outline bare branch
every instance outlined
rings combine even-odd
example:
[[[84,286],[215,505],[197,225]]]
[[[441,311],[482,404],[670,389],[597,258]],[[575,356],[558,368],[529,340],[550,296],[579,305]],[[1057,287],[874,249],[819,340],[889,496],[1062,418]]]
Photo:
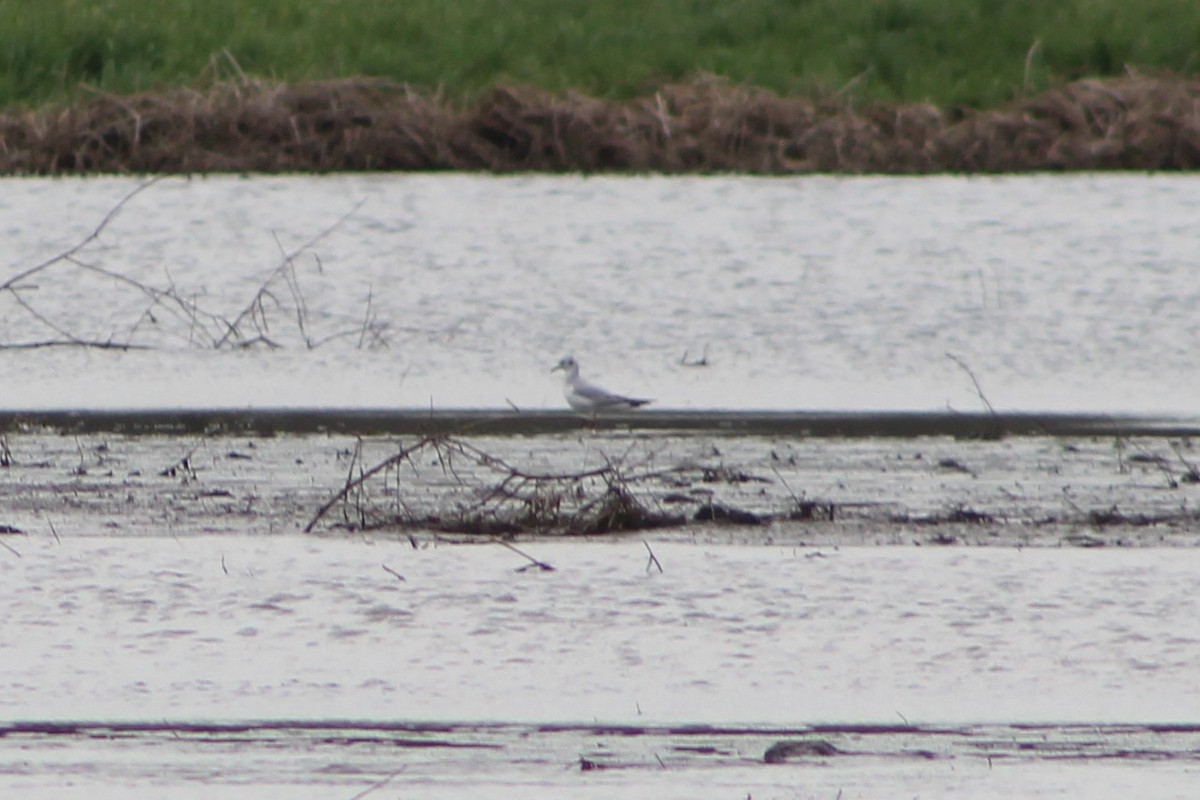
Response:
[[[98,225],[81,241],[64,251],[11,277],[0,284],[0,291],[11,290],[21,281],[58,263],[71,258],[98,238],[109,224],[117,217],[124,207],[138,195],[153,185],[164,179],[166,176],[158,176],[140,184],[127,194],[112,208],[108,212]]]
[[[262,283],[253,298],[232,321],[226,324],[226,333],[213,345],[218,349],[227,345],[232,338],[240,335],[239,328],[247,319],[260,318],[265,323],[262,303],[265,298],[275,299],[270,292],[270,288],[276,280],[282,277],[286,282],[286,275],[292,268],[296,257],[308,250],[333,233],[359,210],[366,201],[361,200],[333,223],[291,251],[283,251],[280,262]]]
[[[501,540],[497,540],[497,543],[532,562],[521,569],[521,572],[531,566],[536,567],[542,571],[555,571],[554,567],[531,556],[508,542]]]
[[[947,351],[946,357],[952,361],[962,369],[968,376],[974,385],[977,394],[988,410],[994,417],[997,413],[983,391],[980,384],[971,368],[959,357]]]
[[[422,439],[414,445],[404,449],[360,474],[357,478],[347,480],[346,484],[338,492],[319,508],[304,529],[306,533],[310,532],[316,524],[333,506],[347,497],[351,492],[360,487],[371,477],[388,468],[402,463],[410,458],[412,454],[417,452],[436,442],[443,437],[439,436],[429,436]]]
[[[646,572],[650,571],[651,566],[657,567],[660,574],[664,572],[662,565],[658,560],[647,542],[643,539],[643,543],[649,555],[649,559],[646,568]]]

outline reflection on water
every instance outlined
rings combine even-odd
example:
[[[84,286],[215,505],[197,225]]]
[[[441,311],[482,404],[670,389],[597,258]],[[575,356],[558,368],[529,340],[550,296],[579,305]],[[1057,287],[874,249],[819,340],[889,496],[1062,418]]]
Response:
[[[65,263],[38,274],[19,294],[0,297],[0,343],[31,343],[71,335],[92,340],[132,341],[152,349],[122,353],[68,347],[4,352],[0,367],[5,407],[302,406],[557,408],[563,403],[549,368],[570,351],[604,384],[656,399],[659,408],[883,409],[996,408],[1193,413],[1200,291],[1192,230],[1200,200],[1200,179],[1191,176],[1091,175],[984,178],[627,178],[431,176],[408,175],[171,179],[137,196],[80,260],[165,292],[218,326],[249,308],[272,343],[229,353],[199,348],[195,317],[171,313],[122,280]],[[7,180],[0,195],[0,229],[5,232],[4,280],[81,240],[135,183],[126,179]],[[273,284],[257,306],[252,301],[286,251],[315,236],[361,202],[361,208],[295,263],[294,279]]]

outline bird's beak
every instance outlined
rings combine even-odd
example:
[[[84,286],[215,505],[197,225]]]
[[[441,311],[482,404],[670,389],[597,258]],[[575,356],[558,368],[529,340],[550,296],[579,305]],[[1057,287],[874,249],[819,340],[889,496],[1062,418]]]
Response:
[[[550,372],[558,371],[563,369],[563,367],[560,363],[550,370]]]

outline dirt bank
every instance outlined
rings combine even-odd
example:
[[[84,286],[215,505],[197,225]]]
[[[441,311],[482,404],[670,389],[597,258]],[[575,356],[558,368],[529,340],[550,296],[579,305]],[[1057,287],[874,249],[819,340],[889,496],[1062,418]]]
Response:
[[[395,170],[445,170],[705,173],[731,171],[770,174],[825,172],[915,174],[942,172],[989,173],[1053,170],[1189,170],[1200,166],[1199,80],[1136,77],[1075,82],[994,110],[858,103],[841,97],[781,97],[766,90],[709,79],[665,87],[629,101],[615,101],[515,87],[499,87],[464,109],[441,96],[417,92],[404,85],[367,79],[285,85],[261,81],[225,82],[210,87],[131,96],[100,95],[68,108],[0,114],[0,174],[272,172]]]

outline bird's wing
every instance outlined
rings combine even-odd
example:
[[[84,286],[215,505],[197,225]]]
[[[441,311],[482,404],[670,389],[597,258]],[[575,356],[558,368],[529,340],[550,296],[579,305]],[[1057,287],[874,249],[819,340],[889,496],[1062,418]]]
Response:
[[[635,406],[644,404],[648,401],[628,397],[616,394],[582,380],[580,380],[573,387],[574,393],[590,402],[599,406],[626,405]]]

